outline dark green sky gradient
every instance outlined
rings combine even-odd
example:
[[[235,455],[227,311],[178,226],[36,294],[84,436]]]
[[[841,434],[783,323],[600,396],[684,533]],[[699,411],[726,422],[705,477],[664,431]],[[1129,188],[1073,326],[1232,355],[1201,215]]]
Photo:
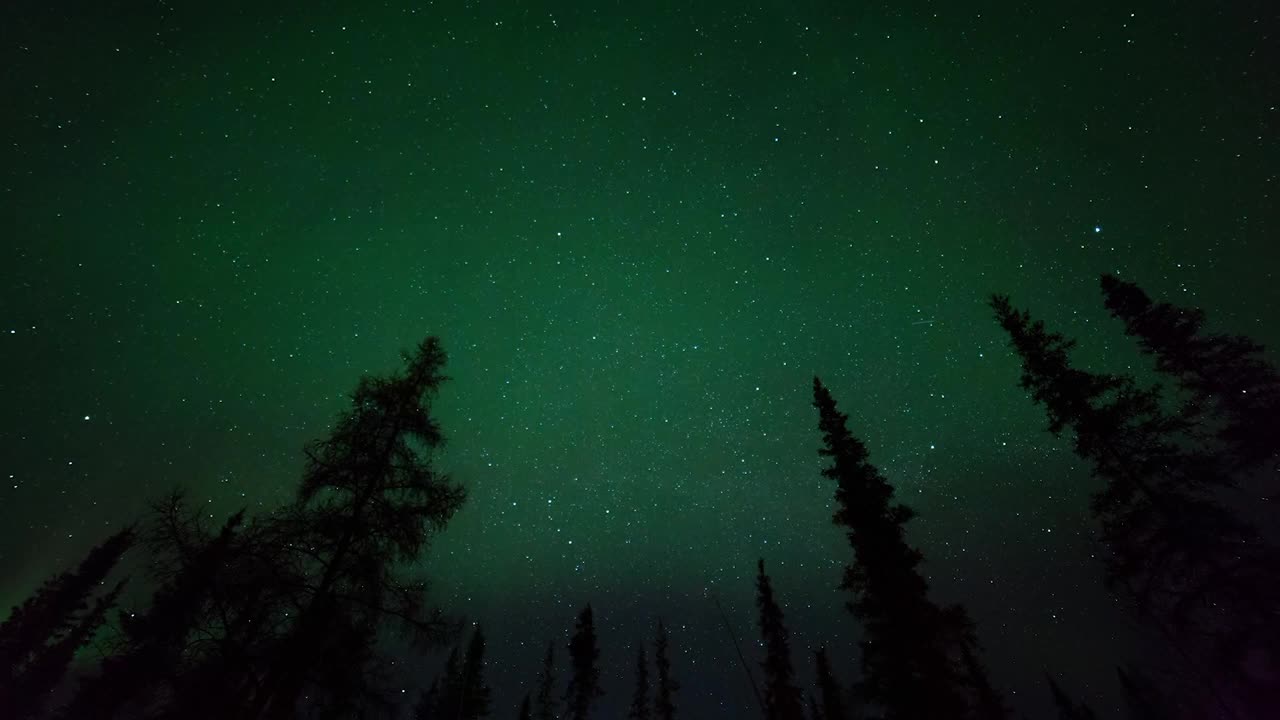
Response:
[[[1276,345],[1277,12],[1261,1],[1212,10],[1196,3],[958,4],[726,4],[322,3],[180,11],[154,3],[93,3],[57,11],[20,3],[4,11],[3,211],[0,474],[0,604],[9,605],[176,483],[220,515],[244,504],[269,509],[293,492],[305,440],[322,436],[360,372],[394,369],[397,351],[432,333],[444,339],[453,379],[439,400],[450,447],[442,462],[473,494],[427,562],[446,603],[489,627],[501,713],[511,712],[548,636],[567,631],[578,605],[595,602],[610,676],[630,673],[628,644],[660,613],[673,624],[686,708],[745,708],[749,699],[710,600],[718,592],[741,634],[752,636],[751,581],[757,556],[768,561],[800,650],[827,641],[843,672],[855,666],[856,628],[833,587],[849,551],[828,520],[831,489],[820,478],[810,379],[821,374],[903,499],[922,513],[912,528],[939,598],[968,603],[997,680],[1027,712],[1043,709],[1043,669],[1102,706],[1114,700],[1109,668],[1092,668],[1090,652],[1125,658],[1121,615],[1108,611],[1086,519],[1091,480],[1016,387],[1017,366],[983,301],[1000,290],[1083,342],[1081,360],[1120,370],[1136,358],[1102,310],[1095,277],[1115,271],[1159,296],[1205,307],[1219,325]],[[610,684],[610,708],[627,694]]]

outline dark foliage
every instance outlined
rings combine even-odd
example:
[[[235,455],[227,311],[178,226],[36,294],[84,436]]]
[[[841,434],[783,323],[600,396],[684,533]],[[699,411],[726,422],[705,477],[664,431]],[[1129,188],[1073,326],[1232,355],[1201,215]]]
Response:
[[[416,706],[415,717],[419,720],[446,718],[453,720],[473,720],[489,716],[491,711],[491,691],[486,682],[484,670],[485,640],[482,630],[478,625],[472,636],[465,653],[460,660],[457,647],[451,651],[441,675],[435,679]]]
[[[769,576],[765,572],[763,558],[758,563],[757,588],[757,604],[761,636],[766,655],[761,664],[764,674],[765,720],[803,720],[802,694],[796,684],[790,657],[789,638],[782,609],[775,599]]]
[[[518,720],[532,720],[531,703],[529,694],[526,693],[519,708],[518,715]]]
[[[341,416],[329,438],[307,448],[308,463],[295,506],[281,517],[295,536],[290,546],[296,549],[307,581],[298,589],[296,620],[272,652],[261,682],[248,694],[248,717],[292,717],[304,687],[312,686],[320,695],[336,689],[349,697],[377,698],[378,691],[363,681],[369,676],[362,664],[350,661],[370,656],[367,642],[381,622],[395,620],[419,643],[437,643],[450,636],[451,626],[439,611],[426,608],[423,583],[405,577],[402,568],[425,552],[432,534],[442,529],[465,498],[464,492],[432,467],[431,454],[444,442],[429,402],[445,378],[441,372],[446,357],[436,337],[424,340],[412,355],[405,355],[406,370],[390,377],[363,377],[352,397],[351,408]],[[349,658],[345,663],[325,664],[325,659],[339,655]],[[337,638],[329,631],[336,626],[345,630]]]
[[[103,624],[107,614],[115,605],[126,581],[121,581],[111,590],[95,599],[91,608],[83,614],[72,628],[49,646],[36,653],[18,675],[13,685],[13,690],[4,701],[12,717],[19,719],[37,717],[66,673],[76,652],[86,646]]]
[[[1163,411],[1159,387],[1141,389],[1132,377],[1091,373],[1072,367],[1068,354],[1075,342],[1045,330],[1044,324],[1013,308],[1007,297],[995,296],[990,303],[1023,363],[1021,383],[1046,410],[1051,433],[1073,432],[1075,453],[1092,464],[1094,474],[1106,484],[1092,499],[1092,509],[1102,528],[1102,539],[1109,552],[1106,567],[1107,585],[1130,600],[1134,608],[1194,667],[1187,672],[1219,706],[1231,694],[1235,710],[1251,716],[1253,707],[1278,707],[1276,665],[1280,631],[1275,619],[1280,611],[1280,556],[1261,540],[1256,530],[1221,503],[1222,489],[1236,484],[1214,449],[1203,445],[1190,413],[1172,414]],[[1133,289],[1113,285],[1113,305],[1130,308]]]
[[[927,598],[928,586],[917,568],[923,556],[905,542],[904,525],[914,514],[907,506],[893,502],[893,489],[868,460],[867,448],[847,430],[847,415],[840,412],[829,392],[817,377],[814,381],[814,406],[818,409],[824,445],[819,454],[832,462],[821,473],[837,483],[834,522],[845,528],[856,562],[846,567],[841,587],[855,594],[848,608],[864,623],[862,692],[868,702],[881,706],[886,720],[904,720],[927,717],[986,717],[979,688],[990,687],[978,662],[965,663],[965,654],[976,646],[971,622],[961,606],[939,607]]]
[[[574,633],[568,645],[571,668],[571,674],[564,698],[566,702],[566,720],[587,720],[590,716],[592,705],[603,693],[600,683],[599,652],[595,630],[592,607],[589,603],[581,612],[578,618]]]
[[[1092,709],[1082,702],[1077,703],[1060,687],[1051,675],[1046,675],[1046,680],[1049,685],[1055,706],[1058,710],[1058,720],[1096,720],[1096,716]]]
[[[169,680],[182,663],[189,636],[210,598],[213,577],[225,562],[235,533],[244,520],[242,511],[229,519],[216,539],[196,551],[192,560],[154,594],[149,611],[139,617],[122,614],[121,621],[125,639],[123,648],[103,660],[99,674],[86,679],[64,713],[66,718],[96,717],[105,720],[116,717],[121,708],[131,701],[155,691],[159,685]]]
[[[543,665],[539,673],[536,701],[536,714],[537,720],[554,720],[557,716],[557,700],[555,696],[554,651],[554,643],[548,643]]]
[[[90,604],[94,591],[101,586],[124,553],[136,542],[135,530],[131,527],[122,530],[92,549],[75,570],[61,573],[46,581],[35,594],[13,609],[0,628],[0,708],[11,708],[14,717],[24,717],[38,711],[48,699],[48,694],[62,679],[76,650],[84,646],[99,628],[120,592],[120,585]]]
[[[815,666],[816,682],[821,700],[822,715],[827,720],[851,720],[846,710],[844,700],[844,690],[837,681],[832,671],[825,647],[821,647],[815,651]]]
[[[1200,310],[1153,302],[1139,286],[1105,274],[1101,280],[1106,306],[1112,315],[1124,322],[1126,334],[1137,339],[1142,351],[1155,357],[1158,371],[1171,376],[1186,394],[1182,410],[1184,419],[1197,429],[1198,434],[1211,436],[1217,443],[1215,454],[1231,472],[1262,466],[1271,471],[1273,498],[1275,493],[1274,472],[1280,459],[1280,373],[1263,358],[1264,347],[1245,336],[1209,333],[1204,330],[1205,314]]]
[[[654,708],[656,720],[674,720],[676,708],[674,701],[674,697],[681,685],[672,677],[669,653],[669,637],[663,621],[659,618],[655,643],[655,663],[657,679]]]
[[[648,675],[647,660],[644,646],[642,643],[637,646],[636,681],[631,704],[628,715],[629,720],[650,720],[650,706],[649,702],[650,684]]]

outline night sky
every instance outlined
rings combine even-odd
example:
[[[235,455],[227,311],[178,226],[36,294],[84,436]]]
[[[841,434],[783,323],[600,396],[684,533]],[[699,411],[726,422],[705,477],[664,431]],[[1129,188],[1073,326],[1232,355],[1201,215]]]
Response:
[[[177,484],[218,518],[244,505],[264,513],[291,497],[302,469],[302,444],[325,433],[361,373],[396,369],[400,350],[438,334],[451,357],[438,411],[450,443],[440,462],[472,495],[425,560],[442,605],[486,626],[497,717],[511,717],[553,636],[562,650],[578,607],[595,605],[608,690],[599,715],[626,707],[635,640],[650,639],[657,616],[671,625],[683,717],[747,717],[751,697],[715,609],[717,596],[755,659],[754,561],[764,557],[792,629],[794,661],[811,677],[811,649],[825,642],[844,677],[856,670],[858,629],[835,585],[851,551],[830,518],[833,488],[821,478],[811,377],[821,375],[903,501],[921,513],[911,527],[937,600],[967,603],[995,681],[1023,712],[1047,712],[1046,669],[1108,717],[1117,717],[1112,665],[1137,653],[1126,617],[1104,591],[1086,500],[1096,484],[1017,386],[1018,364],[984,302],[998,291],[1083,343],[1078,359],[1095,370],[1146,367],[1102,307],[1096,277],[1112,271],[1158,298],[1205,308],[1213,324],[1280,347],[1277,10],[1270,1],[1217,3],[609,2],[294,3],[20,2],[0,9],[0,135],[0,607],[9,607]]]

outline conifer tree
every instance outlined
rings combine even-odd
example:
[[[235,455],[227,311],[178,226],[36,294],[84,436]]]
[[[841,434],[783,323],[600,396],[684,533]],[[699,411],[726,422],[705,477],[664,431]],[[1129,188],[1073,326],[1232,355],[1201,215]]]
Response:
[[[325,630],[335,624],[356,629],[375,627],[385,620],[398,619],[417,641],[441,642],[450,629],[439,612],[426,609],[422,584],[404,579],[399,568],[418,559],[434,533],[442,529],[465,498],[465,492],[432,467],[431,453],[444,442],[431,410],[431,399],[443,381],[445,354],[436,338],[428,337],[405,360],[405,371],[388,377],[363,377],[352,395],[351,407],[341,416],[329,437],[307,449],[308,463],[293,512],[298,521],[296,546],[315,576],[300,600],[296,621],[276,649],[259,687],[252,693],[246,717],[290,718],[304,686],[315,677],[332,637]],[[351,665],[349,681],[357,681],[362,669]],[[368,637],[363,629],[351,637]]]
[[[523,698],[523,699],[518,712],[518,720],[532,720],[531,705],[530,700],[530,696],[527,692]]]
[[[464,661],[460,658],[458,649],[455,645],[450,651],[444,667],[421,697],[415,708],[414,714],[415,720],[435,720],[439,718],[455,718],[460,715],[464,690],[463,665]]]
[[[485,639],[482,628],[477,625],[467,649],[464,660],[462,671],[460,700],[461,704],[461,717],[473,720],[490,715],[491,691],[485,679],[484,665]]]
[[[775,599],[769,576],[765,572],[763,558],[758,563],[757,590],[757,602],[761,635],[766,654],[765,660],[761,664],[764,671],[765,690],[764,695],[766,720],[803,720],[802,694],[795,683],[794,673],[790,657],[788,632],[785,626],[783,611]]]
[[[820,647],[815,652],[815,665],[817,684],[821,701],[822,713],[826,720],[849,720],[844,702],[844,691],[834,676],[830,664],[825,647]]]
[[[654,708],[656,720],[674,720],[676,708],[674,701],[674,697],[681,685],[671,676],[671,663],[669,655],[669,637],[663,621],[659,618],[655,643],[655,664],[657,679]]]
[[[867,701],[881,706],[886,720],[982,717],[977,688],[986,682],[980,666],[965,667],[963,652],[976,646],[971,623],[960,605],[941,608],[928,599],[928,585],[917,569],[923,556],[905,542],[904,525],[915,514],[908,507],[893,502],[893,489],[868,460],[867,448],[847,428],[847,415],[839,411],[829,391],[814,378],[814,401],[824,442],[820,454],[832,462],[821,474],[837,483],[834,522],[845,528],[856,560],[845,569],[841,587],[854,593],[848,608],[864,623],[862,691]]]
[[[1250,525],[1223,506],[1214,493],[1234,482],[1212,452],[1199,445],[1187,417],[1164,412],[1159,388],[1140,388],[1131,376],[1090,373],[1073,367],[1068,353],[1076,344],[1012,307],[1007,296],[994,296],[991,305],[1022,361],[1021,385],[1046,409],[1051,433],[1073,432],[1075,453],[1092,464],[1094,474],[1106,483],[1092,498],[1092,510],[1102,527],[1102,539],[1107,548],[1106,577],[1111,589],[1121,594],[1184,656],[1205,664],[1188,672],[1194,677],[1206,677],[1215,703],[1225,702],[1225,695],[1239,696],[1244,705],[1280,705],[1280,680],[1273,669],[1256,679],[1247,665],[1279,667],[1280,627],[1274,620],[1280,610],[1280,559]]]
[[[2,705],[18,720],[37,717],[50,698],[51,694],[64,677],[76,652],[87,645],[102,625],[108,612],[114,607],[126,581],[121,581],[111,590],[95,599],[92,607],[79,618],[71,629],[50,645],[37,652],[23,668],[13,683],[12,690]]]
[[[650,690],[647,665],[647,661],[644,644],[640,643],[637,647],[636,680],[632,701],[628,716],[629,720],[650,720],[649,697]]]
[[[1204,330],[1205,314],[1199,309],[1182,308],[1166,303],[1154,303],[1141,287],[1105,274],[1101,280],[1107,310],[1124,323],[1126,334],[1137,339],[1143,352],[1155,357],[1157,370],[1174,378],[1187,397],[1183,407],[1184,418],[1194,425],[1207,425],[1218,443],[1218,450],[1230,470],[1237,471],[1261,466],[1274,471],[1280,463],[1280,407],[1280,374],[1263,356],[1264,348],[1246,336],[1209,333]]]
[[[75,570],[61,573],[46,581],[34,595],[12,610],[9,616],[0,626],[0,707],[15,706],[20,695],[29,696],[35,682],[46,683],[51,673],[59,673],[55,683],[67,666],[58,660],[70,648],[71,654],[93,635],[101,621],[91,622],[102,603],[89,604],[93,591],[101,585],[122,556],[135,543],[135,530],[131,527],[119,531],[91,550]],[[114,595],[107,595],[114,603]]]
[[[557,713],[557,701],[555,695],[554,655],[554,643],[549,642],[547,648],[542,669],[539,674],[536,702],[536,714],[537,720],[555,720]]]
[[[599,652],[595,630],[592,607],[589,603],[581,612],[578,618],[574,633],[568,645],[572,673],[564,697],[566,704],[566,720],[589,720],[592,706],[596,699],[603,694],[600,684],[600,674],[598,666]]]
[[[43,583],[36,593],[11,611],[8,618],[0,626],[0,687],[13,676],[8,673],[17,673],[26,661],[43,647],[55,641],[76,625],[75,615],[86,608],[93,590],[101,584],[122,556],[135,543],[135,530],[131,526],[118,532],[93,548],[75,570],[60,573]]]
[[[811,720],[825,720],[825,719],[822,709],[819,705],[816,696],[811,692],[807,695],[808,703],[808,718]]]
[[[1096,720],[1096,715],[1089,706],[1082,702],[1078,703],[1065,693],[1051,675],[1046,674],[1046,679],[1049,685],[1055,706],[1058,710],[1058,720]]]
[[[121,616],[125,647],[103,660],[98,674],[85,679],[74,698],[61,715],[69,719],[93,716],[102,720],[113,719],[126,703],[170,680],[182,662],[188,636],[208,600],[212,577],[226,559],[235,532],[244,519],[242,511],[229,518],[215,539],[196,552],[194,558],[154,594],[150,609],[139,617]]]

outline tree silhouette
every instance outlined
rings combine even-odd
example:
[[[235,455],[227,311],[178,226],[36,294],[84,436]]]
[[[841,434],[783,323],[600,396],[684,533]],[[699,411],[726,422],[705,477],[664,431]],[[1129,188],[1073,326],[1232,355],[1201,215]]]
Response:
[[[23,712],[32,713],[46,700],[45,696],[62,677],[74,652],[91,638],[118,595],[119,586],[90,606],[90,598],[136,539],[134,528],[128,527],[114,534],[92,549],[74,571],[61,572],[43,583],[36,593],[12,610],[9,616],[0,626],[0,707],[24,708]]]
[[[95,599],[92,607],[82,615],[72,628],[49,646],[38,651],[18,674],[12,687],[12,691],[4,701],[12,717],[20,719],[37,716],[50,698],[52,692],[64,677],[76,652],[86,646],[104,622],[107,613],[114,607],[126,581],[121,581],[111,590]]]
[[[855,594],[848,607],[864,625],[862,691],[868,701],[882,706],[886,720],[902,720],[930,717],[982,717],[978,688],[987,684],[981,666],[964,663],[964,650],[976,647],[971,624],[962,606],[939,607],[927,598],[928,585],[916,569],[923,556],[905,542],[904,525],[915,514],[905,505],[893,503],[893,489],[868,460],[867,448],[847,430],[847,417],[818,378],[814,378],[814,406],[818,409],[824,446],[818,453],[832,462],[821,474],[837,482],[835,523],[845,528],[856,562],[846,567],[841,587]]]
[[[775,599],[769,576],[765,573],[764,562],[761,558],[758,562],[757,591],[757,605],[759,612],[759,624],[766,655],[761,664],[764,672],[766,720],[803,720],[802,693],[796,685],[790,655],[788,632],[785,626],[783,611]]]
[[[530,696],[527,692],[524,696],[518,711],[518,720],[532,720],[531,705],[530,700]]]
[[[639,643],[637,647],[636,680],[631,706],[628,715],[629,720],[650,720],[650,715],[649,699],[650,687],[644,643]]]
[[[1110,275],[1100,278],[1106,305],[1112,316],[1124,321],[1126,335],[1136,338],[1142,351],[1155,357],[1157,370],[1174,378],[1188,396],[1183,406],[1184,418],[1194,425],[1207,425],[1219,444],[1219,454],[1233,471],[1263,466],[1274,472],[1280,462],[1280,434],[1274,430],[1280,426],[1280,373],[1263,358],[1264,347],[1245,336],[1205,333],[1205,315],[1201,310],[1182,308],[1166,303],[1154,303],[1140,287]]]
[[[418,642],[437,643],[449,636],[450,627],[439,612],[426,609],[422,583],[405,579],[400,568],[418,559],[433,533],[441,530],[464,500],[465,493],[432,467],[430,454],[444,442],[429,402],[442,382],[445,354],[436,338],[428,337],[405,360],[405,371],[388,377],[363,377],[352,396],[350,409],[342,415],[328,438],[307,448],[308,464],[291,514],[298,537],[294,544],[314,578],[302,590],[296,620],[274,652],[260,684],[251,694],[248,717],[292,717],[303,687],[327,667],[321,664],[335,646],[329,629],[336,626],[350,629],[343,639],[364,638],[384,620],[397,619]],[[358,682],[362,667],[339,664],[351,674],[343,680]]]
[[[808,704],[808,718],[811,720],[825,720],[824,714],[822,709],[819,705],[817,699],[811,691],[807,696]]]
[[[1058,710],[1059,720],[1096,720],[1096,715],[1084,702],[1077,703],[1068,696],[1057,683],[1051,675],[1046,674],[1046,681],[1048,682],[1055,706]]]
[[[489,716],[491,709],[491,692],[484,677],[485,638],[481,627],[477,626],[473,633],[465,654],[460,658],[456,647],[452,649],[441,674],[423,695],[415,708],[415,717],[421,720],[440,718],[451,720],[472,720]]]
[[[1134,608],[1195,666],[1191,675],[1206,678],[1215,703],[1226,703],[1225,694],[1238,696],[1238,705],[1279,706],[1276,648],[1280,648],[1280,629],[1274,619],[1280,611],[1280,559],[1251,526],[1233,514],[1216,498],[1221,489],[1234,483],[1214,454],[1196,442],[1196,433],[1185,415],[1171,415],[1162,409],[1160,388],[1139,388],[1133,377],[1085,372],[1070,365],[1069,352],[1076,344],[1012,307],[1007,296],[993,296],[991,305],[1022,361],[1021,385],[1046,409],[1051,433],[1073,432],[1075,453],[1090,462],[1105,486],[1092,497],[1092,510],[1102,527],[1102,539],[1108,550],[1106,577],[1110,588],[1130,599]],[[1256,678],[1259,657],[1269,659],[1271,670]]]
[[[464,659],[461,697],[462,703],[462,717],[472,719],[487,717],[491,709],[491,691],[486,682],[484,669],[485,639],[481,626],[477,625],[470,642]]]
[[[554,643],[549,642],[547,648],[542,669],[539,674],[536,702],[536,714],[537,720],[555,720],[557,713],[557,701],[555,695],[554,654]]]
[[[243,511],[232,516],[215,539],[196,552],[195,557],[155,593],[149,610],[140,617],[122,614],[121,621],[124,637],[124,647],[103,660],[98,675],[86,678],[62,715],[67,718],[97,717],[106,720],[115,717],[125,704],[169,681],[182,663],[189,635],[209,599],[213,575],[226,560],[234,534],[243,522]]]
[[[815,652],[815,670],[817,685],[821,702],[822,714],[826,720],[850,720],[846,711],[844,701],[844,691],[834,676],[830,664],[825,647],[820,647]]]
[[[604,693],[600,687],[599,652],[594,625],[592,606],[588,604],[581,612],[578,618],[574,633],[568,645],[572,672],[565,694],[567,720],[588,720],[593,702]]]
[[[674,703],[674,696],[681,686],[671,675],[671,664],[669,656],[669,637],[663,621],[659,618],[655,642],[655,663],[657,678],[654,707],[656,720],[674,720],[676,707]]]

